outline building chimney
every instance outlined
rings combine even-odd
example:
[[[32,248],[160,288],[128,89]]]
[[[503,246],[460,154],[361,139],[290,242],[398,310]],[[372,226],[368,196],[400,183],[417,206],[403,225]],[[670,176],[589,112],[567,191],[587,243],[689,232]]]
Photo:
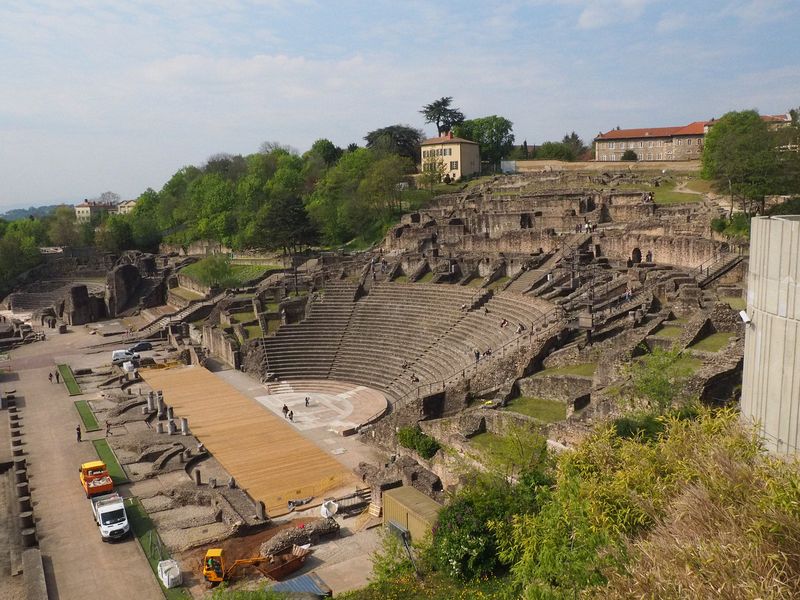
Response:
[[[447,133],[448,139],[453,139],[453,135],[452,131],[448,131],[448,135]]]

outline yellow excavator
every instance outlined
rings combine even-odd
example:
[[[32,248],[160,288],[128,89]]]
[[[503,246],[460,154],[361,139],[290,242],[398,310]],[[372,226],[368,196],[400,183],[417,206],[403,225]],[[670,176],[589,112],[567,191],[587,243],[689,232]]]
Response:
[[[221,548],[207,549],[203,563],[203,575],[206,581],[212,586],[235,577],[238,571],[247,567],[254,567],[266,577],[277,581],[286,575],[300,568],[312,551],[309,547],[295,545],[291,550],[282,554],[259,557],[240,559],[235,560],[230,566],[226,566]]]

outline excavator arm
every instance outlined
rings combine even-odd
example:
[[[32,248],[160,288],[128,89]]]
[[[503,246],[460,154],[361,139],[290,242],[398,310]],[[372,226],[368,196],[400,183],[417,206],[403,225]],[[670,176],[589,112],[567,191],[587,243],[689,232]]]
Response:
[[[237,571],[242,570],[248,567],[253,567],[266,576],[264,565],[271,561],[271,557],[254,557],[256,558],[240,559],[236,560],[225,572],[224,579],[228,580],[236,576]]]

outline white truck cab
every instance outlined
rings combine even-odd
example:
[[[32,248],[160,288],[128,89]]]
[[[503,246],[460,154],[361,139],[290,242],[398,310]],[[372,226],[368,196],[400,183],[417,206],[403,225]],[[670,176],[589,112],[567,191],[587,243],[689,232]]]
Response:
[[[124,505],[123,498],[117,493],[111,493],[91,498],[92,510],[96,524],[98,525],[103,541],[108,541],[122,539],[129,533],[130,527]]]
[[[112,365],[120,365],[126,362],[138,360],[140,356],[136,353],[130,352],[127,350],[113,350],[112,353]]]

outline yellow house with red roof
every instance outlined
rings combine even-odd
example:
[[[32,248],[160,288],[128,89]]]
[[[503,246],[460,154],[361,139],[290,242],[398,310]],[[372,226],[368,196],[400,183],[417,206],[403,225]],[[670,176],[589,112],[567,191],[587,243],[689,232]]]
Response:
[[[421,143],[421,163],[423,170],[436,169],[437,166],[443,166],[441,173],[443,178],[447,175],[454,181],[470,175],[480,173],[480,157],[479,146],[476,142],[453,136],[452,131],[443,136],[427,139]]]

